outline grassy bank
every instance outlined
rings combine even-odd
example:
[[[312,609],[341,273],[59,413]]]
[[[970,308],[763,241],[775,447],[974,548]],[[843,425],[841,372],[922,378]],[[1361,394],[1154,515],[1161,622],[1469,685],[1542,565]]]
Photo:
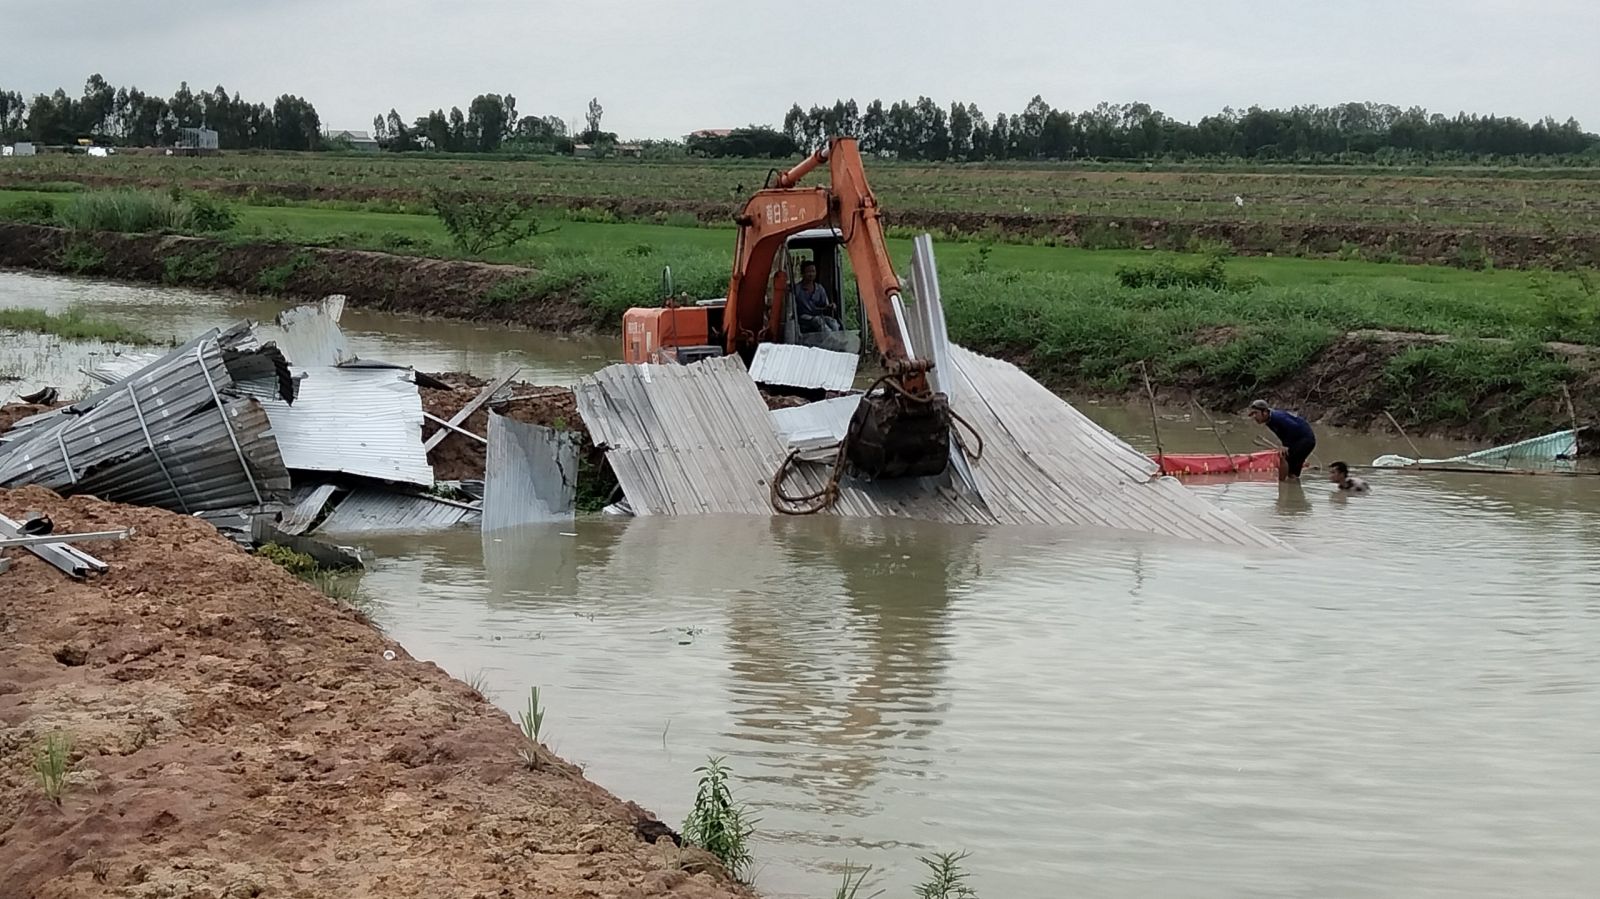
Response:
[[[12,331],[53,335],[66,340],[89,341],[138,345],[153,345],[159,342],[149,335],[116,322],[90,318],[77,310],[55,313],[37,309],[21,308],[0,308],[0,331]]]
[[[1581,383],[1585,365],[1542,346],[1549,341],[1600,346],[1600,284],[1591,273],[1460,269],[1348,261],[1250,257],[1211,262],[1211,257],[964,241],[939,243],[940,266],[952,338],[978,350],[1018,361],[1042,381],[1061,389],[1117,393],[1135,389],[1141,360],[1164,390],[1189,392],[1217,408],[1232,408],[1256,394],[1278,395],[1336,414],[1380,416],[1390,406],[1414,427],[1497,438],[1563,420],[1559,385]],[[435,303],[423,278],[391,282],[382,308],[557,327],[580,325],[612,330],[624,308],[660,302],[662,267],[670,265],[676,290],[705,298],[724,293],[734,235],[732,230],[616,222],[597,216],[550,210],[541,217],[542,234],[524,243],[472,258],[519,268],[466,269],[482,276],[474,289]],[[374,250],[433,259],[462,257],[435,216],[319,206],[240,207],[232,227],[216,236],[220,247],[282,246]],[[345,288],[337,281],[311,277],[325,261],[295,249],[241,279],[211,247],[167,251],[159,271],[140,276],[171,283],[218,284],[269,293]],[[1351,333],[1365,330],[1450,339],[1382,341],[1375,369],[1363,358],[1346,371],[1318,366],[1329,354],[1349,349]],[[0,209],[51,195],[0,191]],[[895,238],[889,248],[901,266],[909,259],[910,241]],[[119,274],[105,262],[75,269],[86,273]],[[1345,379],[1371,386],[1371,390],[1346,390]],[[105,250],[77,250],[79,262]],[[1316,382],[1298,383],[1315,370]]]

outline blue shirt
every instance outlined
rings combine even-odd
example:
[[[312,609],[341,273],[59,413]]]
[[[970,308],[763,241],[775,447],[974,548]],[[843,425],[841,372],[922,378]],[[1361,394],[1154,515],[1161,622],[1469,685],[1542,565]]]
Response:
[[[808,292],[803,282],[798,282],[793,287],[793,294],[798,306],[798,314],[810,316],[821,316],[827,314],[829,303],[828,293],[820,282],[814,283],[813,288]]]
[[[1305,442],[1315,442],[1315,435],[1309,423],[1299,416],[1280,410],[1273,410],[1265,424],[1286,447]]]

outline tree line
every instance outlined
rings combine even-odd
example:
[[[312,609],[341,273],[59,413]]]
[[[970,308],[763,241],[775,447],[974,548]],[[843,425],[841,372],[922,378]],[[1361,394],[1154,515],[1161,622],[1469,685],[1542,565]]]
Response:
[[[600,130],[603,108],[597,98],[590,101],[586,118],[587,128],[574,137],[563,120],[555,115],[519,115],[515,95],[490,93],[477,95],[469,104],[465,113],[458,107],[452,107],[448,114],[440,108],[415,119],[408,125],[395,108],[373,119],[373,134],[382,149],[401,152],[429,149],[442,152],[492,153],[502,151],[531,153],[570,152],[575,142],[616,143],[616,134]]]
[[[1586,133],[1574,118],[1560,123],[1549,117],[1531,124],[1517,118],[1463,113],[1450,117],[1421,108],[1365,103],[1237,111],[1229,107],[1194,124],[1177,120],[1142,102],[1100,105],[1078,113],[1054,108],[1036,95],[1019,114],[997,114],[992,121],[974,104],[955,102],[946,107],[927,97],[887,105],[876,99],[863,109],[852,99],[806,109],[795,103],[784,117],[782,133],[804,151],[819,146],[830,134],[859,137],[864,152],[910,160],[953,161],[1106,159],[1135,160],[1206,158],[1301,161],[1381,160],[1387,158],[1444,158],[1600,156],[1600,136]]]
[[[213,90],[194,93],[184,81],[169,99],[146,93],[135,86],[113,87],[98,73],[87,78],[81,96],[72,96],[60,87],[50,94],[38,94],[29,102],[20,92],[0,89],[0,141],[29,140],[44,144],[72,144],[87,138],[101,144],[128,146],[154,146],[175,144],[185,128],[202,127],[216,130],[221,149],[319,149],[321,142],[320,120],[314,106],[304,98],[284,93],[270,105],[249,102],[219,85]]]

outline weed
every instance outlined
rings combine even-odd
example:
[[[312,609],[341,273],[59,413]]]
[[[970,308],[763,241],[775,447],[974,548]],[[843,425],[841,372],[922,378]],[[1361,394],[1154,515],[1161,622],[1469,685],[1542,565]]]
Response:
[[[540,704],[539,687],[533,686],[530,691],[526,710],[517,712],[521,729],[528,743],[519,753],[529,769],[537,769],[540,765],[538,750],[540,743],[545,710]]]
[[[111,190],[76,194],[61,210],[60,219],[66,227],[79,230],[138,232],[183,231],[193,226],[193,208],[169,196],[133,190]]]
[[[209,194],[195,193],[187,196],[186,201],[189,208],[189,228],[196,231],[209,232],[217,232],[231,230],[239,224],[239,216],[230,204]]]
[[[487,672],[480,668],[466,678],[465,682],[470,689],[482,699],[488,698],[490,694],[488,687],[489,680]]]
[[[695,771],[701,775],[694,804],[683,826],[683,836],[719,859],[732,876],[740,879],[752,860],[749,842],[757,821],[751,818],[746,807],[733,801],[728,783],[731,773],[721,757],[714,757]]]
[[[47,225],[53,224],[56,220],[56,205],[51,199],[44,197],[25,197],[13,202],[0,211],[0,219],[21,223]]]
[[[297,273],[315,266],[316,262],[315,258],[309,251],[301,250],[296,252],[280,264],[263,269],[257,276],[256,283],[259,290],[268,293],[283,293],[288,291],[291,281]]]
[[[859,868],[855,868],[847,861],[845,865],[842,882],[836,891],[834,899],[860,899],[860,891],[872,869],[870,865]],[[864,899],[875,899],[884,893],[882,889],[867,895]]]
[[[319,570],[318,564],[312,556],[275,543],[268,543],[256,549],[255,554],[277,564],[290,573],[302,577],[309,576]]]
[[[45,744],[36,754],[35,769],[47,798],[59,806],[67,786],[67,776],[69,772],[72,742],[70,737],[60,732],[55,732],[50,735]]]
[[[930,873],[922,883],[915,887],[914,891],[918,899],[976,899],[978,893],[966,883],[968,875],[959,864],[968,857],[968,852],[944,853],[921,857],[919,861],[930,869]]]
[[[188,254],[174,252],[163,260],[162,283],[174,285],[200,283],[209,283],[218,277],[220,270],[220,261],[219,254],[215,249]]]
[[[105,262],[105,254],[99,248],[85,240],[69,239],[63,245],[58,264],[65,270],[77,274],[87,274],[98,270]]]
[[[1225,291],[1240,289],[1227,275],[1226,260],[1222,255],[1213,255],[1194,260],[1161,260],[1156,262],[1121,266],[1116,269],[1117,280],[1126,288],[1154,287],[1159,289],[1178,288],[1195,288]]]
[[[964,274],[973,275],[980,275],[988,272],[990,260],[993,250],[993,242],[986,242],[978,246],[976,253],[966,261],[962,269]]]
[[[153,345],[159,342],[145,333],[114,322],[89,318],[79,309],[71,309],[58,313],[32,308],[2,308],[0,312],[0,329],[52,335],[66,340],[95,341],[114,343]]]
[[[1080,230],[1078,244],[1087,249],[1130,249],[1136,247],[1136,235],[1128,228],[1119,227],[1118,223],[1089,222]]]

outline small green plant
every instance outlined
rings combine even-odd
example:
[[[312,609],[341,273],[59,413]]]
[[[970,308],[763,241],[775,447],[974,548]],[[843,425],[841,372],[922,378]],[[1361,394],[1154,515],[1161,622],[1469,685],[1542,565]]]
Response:
[[[308,576],[318,571],[318,565],[313,557],[276,543],[268,543],[256,549],[255,554],[277,564],[292,574],[303,577]]]
[[[49,225],[56,221],[56,205],[51,199],[44,197],[25,197],[10,204],[0,211],[0,218],[11,221],[30,224]]]
[[[861,899],[860,892],[868,875],[872,870],[871,866],[864,866],[860,868],[855,868],[847,861],[845,865],[842,882],[836,891],[834,899]],[[880,889],[866,896],[865,899],[874,899],[882,895],[884,891]]]
[[[193,211],[188,205],[169,196],[141,191],[122,189],[75,194],[61,211],[60,217],[64,226],[74,229],[139,233],[186,230],[191,227]]]
[[[301,271],[315,266],[316,260],[310,252],[303,250],[298,250],[282,263],[264,269],[258,274],[256,282],[258,289],[267,293],[282,293],[287,291],[294,276]]]
[[[186,202],[189,208],[189,226],[193,231],[214,232],[231,230],[239,224],[239,216],[230,204],[209,194],[201,193],[193,193],[186,196]]]
[[[69,238],[62,247],[59,262],[62,269],[77,274],[87,274],[97,270],[105,263],[105,253],[88,241]]]
[[[521,729],[528,743],[520,752],[523,762],[531,769],[537,769],[540,765],[538,751],[545,711],[540,703],[539,688],[535,685],[530,691],[526,710],[517,712]]]
[[[162,282],[168,284],[205,283],[216,279],[220,271],[220,259],[217,251],[212,250],[187,254],[175,252],[163,259]]]
[[[913,890],[919,899],[976,899],[978,893],[966,883],[968,875],[959,864],[969,856],[967,852],[955,853],[942,853],[918,858],[930,871],[927,878]]]
[[[968,258],[963,267],[963,274],[979,275],[989,272],[990,257],[993,251],[993,243],[985,242],[978,247],[974,256]]]
[[[469,255],[478,255],[495,248],[509,248],[538,233],[538,221],[532,217],[533,208],[516,196],[490,196],[434,190],[429,195],[436,213],[458,249]]]
[[[731,773],[721,757],[713,757],[695,771],[701,775],[695,801],[683,827],[683,836],[719,859],[732,876],[740,879],[752,860],[749,842],[757,822],[750,817],[747,808],[733,801],[729,784]]]
[[[72,743],[70,736],[56,731],[49,736],[44,746],[40,748],[35,759],[35,770],[39,777],[43,789],[48,799],[59,806],[67,786],[67,776],[69,772]]]
[[[465,682],[469,688],[481,698],[486,698],[490,695],[488,687],[488,676],[486,671],[479,669],[466,678]]]

